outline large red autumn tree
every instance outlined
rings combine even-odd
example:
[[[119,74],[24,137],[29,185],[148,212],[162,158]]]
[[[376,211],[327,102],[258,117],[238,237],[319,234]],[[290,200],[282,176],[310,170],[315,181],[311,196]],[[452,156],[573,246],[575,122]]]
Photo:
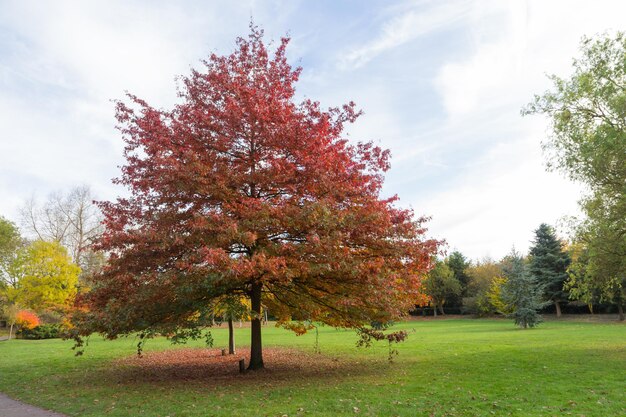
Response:
[[[423,218],[415,220],[411,211],[394,207],[396,198],[380,199],[383,174],[389,167],[389,152],[367,143],[351,144],[341,136],[345,125],[360,116],[353,103],[323,111],[317,101],[294,102],[294,86],[302,69],[289,66],[285,55],[288,39],[282,39],[272,55],[264,45],[261,31],[253,27],[248,39],[238,39],[236,51],[227,56],[210,55],[203,69],[182,80],[181,102],[170,111],[157,109],[131,94],[129,103],[117,103],[117,118],[126,143],[125,154],[127,162],[116,182],[129,188],[131,197],[100,203],[106,228],[97,246],[111,255],[107,265],[93,280],[91,291],[80,298],[81,309],[76,318],[78,336],[99,332],[110,338],[134,332],[171,335],[205,326],[210,304],[224,296],[246,296],[251,300],[252,320],[250,369],[263,368],[260,313],[262,304],[288,328],[294,321],[313,320],[340,327],[359,328],[373,321],[384,323],[409,311],[421,297],[420,280],[428,270],[438,242],[424,238]]]

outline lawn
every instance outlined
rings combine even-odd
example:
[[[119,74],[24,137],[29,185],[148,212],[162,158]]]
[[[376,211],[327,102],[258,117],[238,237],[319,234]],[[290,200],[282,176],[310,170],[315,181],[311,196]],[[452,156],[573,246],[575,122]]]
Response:
[[[83,357],[73,357],[70,343],[58,340],[0,342],[0,391],[24,401],[75,416],[295,416],[304,415],[351,416],[360,415],[383,416],[550,416],[554,415],[595,416],[626,416],[626,325],[618,323],[590,323],[571,321],[550,321],[533,330],[518,330],[507,320],[456,319],[411,321],[398,324],[396,328],[410,331],[409,340],[398,346],[399,354],[391,364],[387,362],[387,346],[383,341],[368,349],[356,348],[354,332],[321,327],[319,338],[322,355],[313,354],[314,335],[299,336],[267,325],[263,335],[269,358],[280,354],[292,356],[304,369],[272,368],[273,362],[266,358],[267,371],[213,378],[197,366],[195,375],[179,374],[174,368],[145,373],[154,352],[180,348],[162,340],[150,340],[146,346],[146,361],[140,371],[131,366],[136,341],[132,338],[110,341],[92,338]],[[226,330],[217,328],[213,333],[218,346],[226,343]],[[249,335],[248,328],[235,329],[242,349]],[[288,347],[296,353],[272,352],[272,347]],[[186,347],[202,347],[202,342],[194,342]],[[180,350],[180,356],[188,355],[190,350]]]

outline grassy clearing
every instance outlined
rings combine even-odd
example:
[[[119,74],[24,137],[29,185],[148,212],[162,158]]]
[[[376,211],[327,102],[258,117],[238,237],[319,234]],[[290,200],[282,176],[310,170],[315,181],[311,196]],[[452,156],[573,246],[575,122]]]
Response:
[[[267,373],[226,378],[178,378],[175,372],[163,379],[146,378],[140,373],[130,380],[118,359],[133,354],[136,341],[131,338],[110,342],[92,338],[84,356],[75,358],[70,350],[71,343],[57,340],[0,342],[0,391],[27,402],[75,416],[264,416],[285,415],[460,416],[477,415],[550,416],[554,415],[597,416],[626,416],[626,325],[617,323],[598,324],[568,321],[546,322],[536,329],[521,331],[505,320],[456,319],[404,322],[395,327],[412,331],[408,341],[399,346],[400,354],[392,364],[387,364],[387,346],[382,342],[369,349],[356,349],[354,332],[320,328],[320,344],[324,357],[317,372],[283,370],[272,372],[272,361],[266,364],[270,369]],[[263,334],[265,347],[283,346],[313,354],[313,334],[298,337],[281,329],[266,327]],[[176,348],[163,339],[147,343],[146,352]],[[249,336],[249,329],[236,329],[242,350]],[[226,330],[218,329],[213,332],[218,345],[226,344]],[[340,364],[326,372],[325,367],[331,362]],[[198,342],[187,346],[203,346]]]

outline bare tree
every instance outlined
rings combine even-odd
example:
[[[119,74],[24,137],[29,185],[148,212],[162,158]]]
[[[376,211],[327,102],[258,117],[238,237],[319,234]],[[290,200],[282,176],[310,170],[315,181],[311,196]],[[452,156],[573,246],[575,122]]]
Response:
[[[62,198],[59,193],[54,193],[49,196],[46,202],[41,205],[34,195],[26,202],[21,211],[21,224],[24,230],[33,237],[40,240],[53,241],[64,243],[70,224],[63,211],[59,209],[58,204]]]
[[[102,229],[101,224],[102,217],[98,208],[93,204],[94,196],[88,186],[78,186],[66,193],[58,192],[49,195],[45,202],[40,202],[34,197],[27,201],[21,211],[21,223],[25,232],[34,238],[49,241],[56,241],[66,247],[73,261],[80,266],[84,273],[92,270],[97,265],[101,264],[102,256],[94,253],[90,248],[93,239],[99,235]]]

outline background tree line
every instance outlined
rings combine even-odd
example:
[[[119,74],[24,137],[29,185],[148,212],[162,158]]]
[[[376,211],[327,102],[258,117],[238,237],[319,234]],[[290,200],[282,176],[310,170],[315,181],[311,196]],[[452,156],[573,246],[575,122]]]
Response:
[[[589,251],[582,242],[575,240],[567,242],[558,238],[553,227],[542,223],[535,231],[535,236],[527,256],[523,256],[515,249],[498,261],[487,258],[477,261],[470,261],[458,250],[453,251],[446,258],[436,260],[435,266],[424,283],[425,292],[429,297],[428,308],[422,307],[416,310],[417,314],[443,315],[451,312],[455,314],[471,314],[479,316],[502,315],[513,315],[520,302],[535,311],[555,314],[560,318],[564,305],[570,313],[587,312],[580,307],[586,306],[589,313],[618,311],[621,321],[623,308],[618,297],[608,297],[609,291],[603,290],[604,280],[593,281],[588,274],[590,263]],[[520,301],[519,297],[529,297],[525,302]]]

